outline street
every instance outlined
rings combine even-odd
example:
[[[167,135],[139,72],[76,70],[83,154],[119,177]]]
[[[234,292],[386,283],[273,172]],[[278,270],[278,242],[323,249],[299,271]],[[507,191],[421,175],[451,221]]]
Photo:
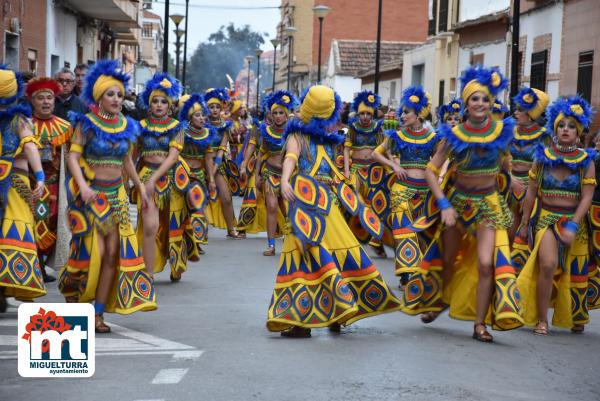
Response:
[[[362,320],[336,334],[325,329],[315,330],[311,339],[287,339],[266,330],[265,319],[279,257],[262,257],[265,236],[252,236],[242,241],[226,240],[224,231],[211,230],[207,252],[198,263],[190,264],[180,283],[170,283],[167,270],[157,276],[159,310],[127,316],[107,315],[106,322],[114,328],[110,335],[97,335],[96,372],[92,379],[23,379],[17,373],[16,346],[16,310],[13,306],[0,320],[0,400],[120,400],[208,400],[212,401],[257,400],[475,400],[574,400],[588,401],[600,399],[596,353],[600,348],[600,313],[594,312],[585,334],[578,336],[557,328],[546,338],[535,336],[526,328],[510,332],[492,332],[496,343],[489,345],[471,340],[472,324],[449,319],[445,314],[430,325],[424,326],[418,318],[396,313]],[[397,280],[393,275],[393,258],[374,260],[390,286],[397,289]],[[56,287],[51,285],[44,302],[63,302]]]

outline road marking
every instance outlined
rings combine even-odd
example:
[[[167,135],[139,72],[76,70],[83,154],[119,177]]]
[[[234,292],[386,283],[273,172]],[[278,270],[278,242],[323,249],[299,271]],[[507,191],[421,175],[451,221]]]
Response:
[[[169,340],[131,329],[113,323],[109,323],[112,329],[112,333],[108,335],[96,335],[96,356],[113,356],[158,355],[172,355],[172,362],[198,359],[203,354],[203,350],[200,350],[195,347]],[[17,359],[17,337],[16,333],[17,319],[12,317],[4,318],[0,317],[0,327],[14,327],[15,334],[0,334],[0,345],[4,348],[0,350],[0,360],[4,360]]]
[[[151,383],[154,384],[176,384],[180,382],[189,370],[187,367],[182,369],[162,369],[158,372],[154,378]]]

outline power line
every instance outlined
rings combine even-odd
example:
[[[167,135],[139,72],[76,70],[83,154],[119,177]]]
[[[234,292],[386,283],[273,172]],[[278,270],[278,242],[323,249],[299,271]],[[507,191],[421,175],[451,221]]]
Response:
[[[280,9],[280,6],[230,6],[222,5],[224,6],[206,5],[196,5],[190,4],[189,7],[192,8],[206,9],[221,10],[253,10],[276,9]],[[170,5],[179,6],[185,6],[185,3],[170,2]],[[161,4],[165,4],[164,0],[154,1],[153,3]]]

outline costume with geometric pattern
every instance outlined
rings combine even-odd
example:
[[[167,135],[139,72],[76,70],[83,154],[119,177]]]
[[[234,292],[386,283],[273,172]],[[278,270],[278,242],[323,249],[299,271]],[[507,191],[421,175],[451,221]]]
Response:
[[[129,217],[129,201],[122,179],[108,180],[99,179],[95,177],[94,167],[104,167],[109,166],[122,169],[125,156],[132,150],[139,133],[139,126],[137,122],[120,114],[111,119],[104,118],[95,110],[84,115],[73,112],[69,115],[77,137],[77,132],[81,133],[83,143],[71,143],[70,152],[81,154],[79,162],[85,180],[97,196],[92,203],[84,203],[75,179],[69,174],[66,180],[66,187],[68,203],[68,219],[72,235],[68,261],[59,274],[59,288],[64,297],[76,297],[80,303],[94,301],[100,276],[102,259],[98,245],[99,237],[105,235],[117,227],[119,238],[116,275],[105,307],[105,311],[128,314],[138,311],[147,311],[156,309],[156,295],[151,277],[146,271],[142,254]]]

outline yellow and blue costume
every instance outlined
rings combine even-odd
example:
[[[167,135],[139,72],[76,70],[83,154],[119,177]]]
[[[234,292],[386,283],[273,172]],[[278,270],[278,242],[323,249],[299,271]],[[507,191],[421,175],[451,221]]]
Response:
[[[336,203],[352,202],[356,205],[354,193],[348,186],[340,191],[338,182],[343,176],[334,163],[334,146],[343,141],[345,137],[329,131],[339,118],[341,103],[339,96],[331,89],[323,86],[313,86],[304,93],[300,110],[300,119],[290,121],[286,128],[285,137],[293,136],[301,146],[300,154],[287,153],[285,157],[295,159],[297,163],[297,173],[293,176],[291,184],[295,191],[296,201],[289,206],[288,219],[291,230],[285,236],[276,282],[268,312],[267,328],[272,331],[282,331],[292,327],[314,328],[330,326],[335,323],[348,324],[365,317],[398,310],[399,302],[389,289],[381,276],[346,224]],[[377,218],[372,213],[369,217],[372,225],[379,225]]]
[[[536,168],[530,171],[530,179],[536,180],[540,205],[530,222],[534,237],[531,254],[517,281],[524,311],[525,324],[532,326],[538,322],[537,297],[538,258],[540,243],[547,230],[552,230],[558,241],[559,253],[559,268],[554,276],[553,289],[550,304],[554,309],[553,325],[566,328],[589,323],[588,309],[600,308],[598,268],[590,260],[588,227],[584,224],[580,225],[576,232],[574,240],[569,247],[561,243],[561,238],[576,208],[559,208],[544,204],[544,198],[551,197],[580,199],[584,185],[596,185],[596,179],[586,177],[586,173],[595,156],[595,151],[579,149],[574,146],[570,149],[563,149],[555,143],[547,147],[538,147],[535,156]],[[591,109],[585,100],[578,97],[560,98],[548,109],[546,129],[550,132],[556,132],[556,125],[563,117],[574,117],[580,135],[591,119]],[[572,173],[566,180],[558,180],[552,175],[550,168],[564,167]],[[591,218],[593,227],[595,217],[592,213]]]
[[[170,170],[156,181],[153,199],[159,211],[159,227],[156,236],[156,261],[153,272],[161,272],[168,260],[173,276],[178,276],[187,270],[188,254],[184,239],[184,228],[188,213],[186,205],[185,195],[189,185],[189,170],[186,163],[180,158]],[[145,161],[145,157],[155,155],[168,156],[170,148],[174,148],[181,152],[184,142],[184,132],[183,125],[177,120],[169,116],[159,119],[150,116],[140,121],[141,133],[138,145],[140,150],[141,159],[138,174],[143,184],[147,182],[161,165]],[[165,96],[170,105],[181,92],[181,86],[177,80],[164,73],[157,73],[147,84],[141,98],[145,107],[149,108],[154,96]],[[143,241],[142,201],[137,195],[138,215],[137,236],[139,241]]]
[[[426,201],[427,215],[412,224],[414,230],[426,229],[438,221],[438,226],[433,239],[426,251],[419,268],[412,276],[404,292],[402,310],[409,314],[419,314],[425,312],[439,312],[448,304],[450,317],[463,320],[475,320],[476,303],[477,269],[477,239],[474,234],[479,223],[495,228],[495,244],[493,256],[495,287],[493,298],[486,321],[495,329],[504,330],[513,329],[522,326],[522,320],[516,283],[516,273],[511,261],[507,230],[512,222],[512,216],[505,199],[499,192],[498,184],[493,183],[491,187],[481,191],[461,187],[454,182],[454,172],[464,175],[499,176],[501,162],[513,137],[514,122],[510,117],[502,121],[489,118],[484,128],[474,129],[466,122],[451,128],[445,124],[440,125],[438,134],[444,142],[453,168],[447,175],[443,187],[446,197],[458,215],[457,224],[464,232],[459,245],[458,256],[454,265],[444,267],[453,270],[452,278],[449,283],[443,283],[441,277],[443,267],[441,234],[444,228],[439,219],[439,211],[430,195]],[[494,96],[507,85],[497,68],[488,69],[478,66],[466,70],[461,78],[463,85],[463,102],[475,92],[480,91]],[[435,167],[429,163],[428,168],[436,174]]]
[[[232,193],[237,193],[239,190],[239,172],[236,165],[231,161],[227,145],[222,145],[224,136],[228,138],[232,126],[232,122],[228,120],[222,119],[218,121],[212,121],[209,119],[206,124],[207,128],[212,128],[217,133],[213,137],[207,152],[216,154],[219,150],[223,152],[223,160],[217,167],[217,173],[221,175],[227,183]],[[227,230],[227,226],[223,211],[222,205],[217,193],[209,193],[209,203],[206,211],[208,222],[214,227]],[[223,105],[230,100],[226,89],[219,88],[207,90],[204,96],[208,107],[212,103],[218,103]]]
[[[515,126],[514,134],[514,138],[510,146],[510,151],[513,162],[522,165],[532,165],[535,151],[539,144],[548,145],[550,138],[550,134],[542,127],[535,122],[543,113],[548,103],[548,95],[540,89],[524,87],[519,92],[513,99],[516,105],[527,113],[534,122],[530,127]],[[509,206],[514,213],[520,214],[525,197],[529,179],[528,176],[528,171],[522,170],[516,171],[513,169],[511,176],[514,179],[521,181],[526,190],[519,193],[510,190],[509,197]],[[513,263],[518,274],[529,257],[530,251],[528,244],[518,236],[514,238],[512,256]]]
[[[23,82],[20,74],[0,66],[0,105],[7,107],[0,111],[0,130],[1,134],[0,155],[0,289],[5,297],[13,297],[24,300],[28,300],[45,295],[46,291],[37,253],[34,216],[32,212],[33,202],[28,172],[12,166],[15,158],[22,157],[25,144],[29,142],[38,143],[34,135],[21,138],[19,134],[20,124],[26,123],[31,115],[30,106],[15,104],[23,93]]]
[[[189,183],[186,195],[188,213],[184,225],[185,229],[184,233],[187,246],[188,260],[199,260],[199,245],[207,243],[208,221],[205,211],[208,200],[208,193],[206,175],[205,154],[217,132],[211,127],[196,128],[188,121],[192,114],[200,109],[205,115],[209,113],[205,103],[204,98],[201,94],[192,94],[183,104],[179,116],[180,121],[184,121],[184,144],[180,155],[186,161],[196,160],[200,162],[200,167],[188,166]]]

